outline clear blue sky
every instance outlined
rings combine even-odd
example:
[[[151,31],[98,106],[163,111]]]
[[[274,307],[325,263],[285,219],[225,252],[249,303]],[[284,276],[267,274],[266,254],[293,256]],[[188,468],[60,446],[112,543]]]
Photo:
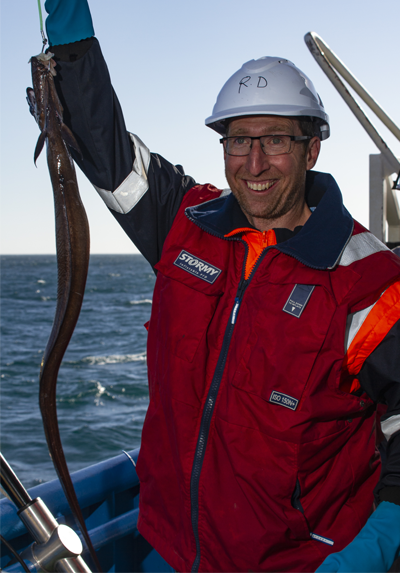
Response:
[[[94,26],[108,64],[114,86],[122,104],[128,129],[138,134],[149,147],[175,163],[179,163],[199,182],[210,182],[221,187],[226,187],[221,151],[217,135],[204,125],[204,119],[210,115],[217,95],[223,84],[245,61],[267,55],[289,58],[312,79],[331,119],[331,138],[324,142],[317,169],[332,172],[342,189],[347,207],[361,223],[368,226],[368,155],[379,152],[313,59],[303,41],[304,34],[312,30],[318,33],[394,120],[400,126],[400,90],[398,25],[400,8],[399,0],[334,0],[329,1],[289,0],[282,2],[263,0],[154,0],[150,3],[131,0],[90,0]],[[37,169],[33,163],[33,152],[39,132],[25,102],[25,88],[31,85],[29,58],[41,50],[37,0],[10,0],[1,4],[1,253],[6,254],[55,253],[52,191],[44,152],[39,159]],[[135,251],[84,176],[79,174],[80,189],[89,217],[93,253],[123,253]],[[376,120],[384,138],[396,155],[400,157],[400,143]]]

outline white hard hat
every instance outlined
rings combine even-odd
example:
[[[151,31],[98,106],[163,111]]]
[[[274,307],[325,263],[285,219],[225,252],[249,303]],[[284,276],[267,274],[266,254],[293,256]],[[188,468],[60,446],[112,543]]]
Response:
[[[316,122],[316,134],[323,140],[329,138],[329,118],[325,111],[323,104],[310,79],[290,61],[282,58],[274,57],[263,57],[256,60],[250,60],[225,83],[219,94],[211,116],[205,120],[205,124],[225,137],[227,128],[227,120],[238,116],[257,115],[272,115],[297,117],[311,120]]]

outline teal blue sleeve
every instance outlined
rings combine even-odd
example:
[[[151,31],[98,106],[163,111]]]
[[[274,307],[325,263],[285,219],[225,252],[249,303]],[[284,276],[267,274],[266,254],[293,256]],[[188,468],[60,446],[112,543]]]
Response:
[[[329,555],[315,573],[358,572],[387,572],[400,554],[400,506],[390,502],[382,502],[368,520],[366,524],[360,532],[348,546],[340,552]]]
[[[48,14],[46,21],[46,30],[50,45],[56,45],[73,43],[94,36],[94,31],[90,12],[87,0],[46,0],[45,4],[45,8]]]

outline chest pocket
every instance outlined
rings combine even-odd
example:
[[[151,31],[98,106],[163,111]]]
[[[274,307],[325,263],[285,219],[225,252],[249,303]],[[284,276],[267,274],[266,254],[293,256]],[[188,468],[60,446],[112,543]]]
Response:
[[[240,320],[246,320],[251,314],[250,308],[258,307],[250,332],[237,369],[232,381],[232,385],[269,403],[271,413],[282,414],[282,407],[294,410],[298,408],[308,379],[317,357],[323,346],[336,309],[336,305],[332,296],[323,286],[303,285],[270,283],[266,286],[261,284],[246,292],[237,325],[240,332]],[[326,363],[332,364],[332,357],[327,349]]]
[[[155,303],[160,312],[154,326],[157,330],[158,343],[164,345],[173,354],[186,361],[191,362],[195,355],[199,345],[204,336],[215,312],[219,300],[223,292],[225,277],[224,270],[186,253],[189,257],[179,260],[179,256],[175,258],[173,264],[165,264],[162,260],[156,267],[158,272]],[[201,261],[197,265],[195,261]]]

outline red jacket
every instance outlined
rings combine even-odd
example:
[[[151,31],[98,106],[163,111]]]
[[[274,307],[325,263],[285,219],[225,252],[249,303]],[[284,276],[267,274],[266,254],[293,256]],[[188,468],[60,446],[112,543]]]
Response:
[[[196,186],[187,193],[165,243],[158,269],[148,340],[150,403],[143,430],[142,445],[137,467],[141,485],[139,531],[177,571],[314,571],[331,551],[340,551],[359,531],[372,511],[373,491],[379,478],[380,464],[375,448],[373,401],[365,394],[349,394],[348,379],[354,380],[358,372],[346,368],[348,317],[374,304],[386,288],[399,278],[400,262],[390,251],[348,215],[338,198],[337,186],[330,181],[326,195],[301,231],[290,240],[265,249],[246,282],[244,278],[246,243],[231,231],[237,226],[235,200],[210,186]]]

